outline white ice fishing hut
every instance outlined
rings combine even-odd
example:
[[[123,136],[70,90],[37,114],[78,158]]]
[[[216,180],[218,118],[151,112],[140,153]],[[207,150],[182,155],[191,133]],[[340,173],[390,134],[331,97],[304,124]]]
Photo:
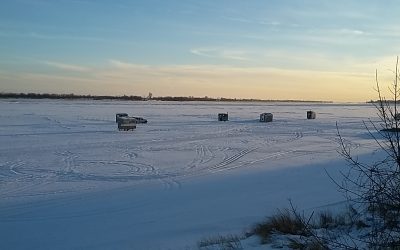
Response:
[[[119,117],[118,122],[118,130],[122,130],[127,131],[136,129],[137,120],[135,118],[129,117]]]
[[[313,111],[307,111],[307,119],[316,119],[316,113]]]
[[[273,120],[273,114],[271,113],[263,113],[261,114],[260,115],[260,122],[272,122]]]

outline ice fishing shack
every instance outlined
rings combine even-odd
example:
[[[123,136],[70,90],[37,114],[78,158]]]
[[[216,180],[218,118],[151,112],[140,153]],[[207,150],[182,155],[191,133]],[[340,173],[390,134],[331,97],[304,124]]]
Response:
[[[271,113],[263,113],[261,114],[260,115],[260,122],[272,122],[273,120],[273,114]]]

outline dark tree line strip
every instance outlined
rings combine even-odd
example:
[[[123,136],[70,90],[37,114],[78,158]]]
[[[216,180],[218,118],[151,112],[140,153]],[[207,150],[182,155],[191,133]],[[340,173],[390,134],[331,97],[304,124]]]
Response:
[[[174,96],[152,97],[151,98],[133,95],[112,96],[106,95],[88,95],[66,94],[59,94],[37,93],[0,93],[0,98],[3,99],[67,99],[71,100],[78,99],[101,100],[115,100],[138,101],[146,101],[150,100],[163,101],[200,101],[223,102],[295,102],[318,103],[333,103],[328,101],[320,101],[298,100],[276,100],[268,99],[270,100],[260,99],[248,99],[226,98],[213,98],[205,96],[206,97],[195,97],[191,96],[187,97],[183,96]]]

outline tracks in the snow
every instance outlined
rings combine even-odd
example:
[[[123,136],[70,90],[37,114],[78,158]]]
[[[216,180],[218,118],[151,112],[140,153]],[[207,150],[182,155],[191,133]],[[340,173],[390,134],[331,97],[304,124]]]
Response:
[[[215,158],[215,153],[211,150],[210,146],[200,144],[195,146],[195,152],[196,152],[195,156],[191,162],[185,167],[185,171],[191,171],[203,166],[206,164],[207,164]]]
[[[23,161],[19,160],[15,162],[10,162],[8,161],[1,164],[0,165],[0,178],[16,178],[20,177],[24,175],[21,171],[20,168],[24,166],[26,163]]]
[[[181,186],[179,180],[183,178],[230,170],[242,167],[246,167],[273,158],[278,158],[295,151],[288,151],[271,153],[263,157],[252,155],[252,153],[269,145],[273,145],[277,143],[286,143],[301,139],[304,135],[300,132],[296,132],[287,138],[277,141],[273,140],[261,143],[257,146],[247,138],[245,143],[251,145],[247,148],[238,150],[233,148],[209,145],[203,143],[195,144],[193,148],[194,152],[194,156],[192,160],[185,165],[171,167],[169,166],[155,166],[149,163],[151,159],[142,158],[138,157],[141,153],[151,149],[146,147],[122,147],[122,158],[118,160],[82,159],[70,151],[66,151],[58,154],[62,159],[65,164],[61,171],[63,180],[83,180],[116,181],[160,180],[166,189],[177,188]],[[158,143],[157,150],[163,152],[169,152],[171,145],[169,144]],[[188,146],[183,146],[186,142],[177,142],[173,149],[176,150],[187,150]],[[239,137],[238,141],[243,141]],[[222,160],[218,160],[222,155]]]
[[[221,162],[209,168],[209,171],[212,172],[217,172],[234,168],[229,166],[234,163],[243,157],[252,152],[256,150],[258,148],[251,148],[249,149],[245,149],[225,159]]]
[[[125,142],[119,143],[115,142],[95,144],[91,143],[80,145],[66,145],[58,147],[54,150],[47,148],[52,154],[52,158],[43,166],[39,160],[34,163],[22,161],[0,163],[0,179],[17,179],[22,180],[17,188],[7,193],[1,193],[3,197],[17,195],[22,192],[29,194],[26,190],[42,189],[47,184],[65,186],[68,182],[91,183],[96,184],[110,182],[143,182],[151,181],[160,182],[165,190],[178,189],[182,187],[182,180],[186,178],[211,174],[241,168],[246,168],[270,159],[299,155],[296,151],[279,149],[287,144],[303,138],[303,132],[286,133],[281,137],[274,135],[262,134],[248,135],[248,127],[222,131],[213,138],[213,134],[199,134],[186,139],[180,138],[174,144],[169,140],[162,140],[155,143],[149,141],[137,143]],[[163,156],[167,156],[164,166]],[[57,191],[68,191],[68,189],[61,189]],[[46,190],[42,192],[52,192]],[[97,153],[101,150],[102,154]]]

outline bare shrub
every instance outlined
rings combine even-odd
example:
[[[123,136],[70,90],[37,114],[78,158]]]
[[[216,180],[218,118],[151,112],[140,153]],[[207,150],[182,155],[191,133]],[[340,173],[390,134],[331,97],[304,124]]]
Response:
[[[371,137],[375,140],[379,150],[383,152],[384,158],[371,162],[362,162],[358,157],[353,155],[351,147],[341,135],[338,127],[337,130],[341,148],[340,153],[349,164],[349,171],[343,174],[343,181],[340,183],[335,182],[346,195],[347,199],[359,205],[360,211],[369,221],[370,229],[365,240],[370,248],[400,248],[400,141],[400,117],[399,110],[400,89],[398,83],[400,78],[398,66],[399,66],[399,59],[397,59],[393,82],[389,88],[392,98],[388,100],[383,96],[376,73],[376,90],[379,98],[375,105],[379,119],[378,123],[370,120],[364,124]]]
[[[321,244],[320,243],[320,242],[313,240],[304,241],[297,239],[289,239],[289,242],[288,247],[291,249],[310,250],[324,250],[328,249],[327,247]]]
[[[269,243],[272,235],[275,233],[285,234],[296,235],[308,236],[304,223],[288,209],[278,210],[276,214],[269,217],[263,222],[258,224],[253,228],[252,233],[261,237],[263,243]]]
[[[324,211],[319,214],[319,221],[318,226],[321,228],[327,229],[335,226],[335,219],[332,214],[332,213],[328,211]]]
[[[198,242],[197,245],[200,250],[236,250],[243,249],[243,248],[241,244],[241,238],[235,235],[229,235],[225,236],[217,235],[219,236],[215,236],[203,239]]]

